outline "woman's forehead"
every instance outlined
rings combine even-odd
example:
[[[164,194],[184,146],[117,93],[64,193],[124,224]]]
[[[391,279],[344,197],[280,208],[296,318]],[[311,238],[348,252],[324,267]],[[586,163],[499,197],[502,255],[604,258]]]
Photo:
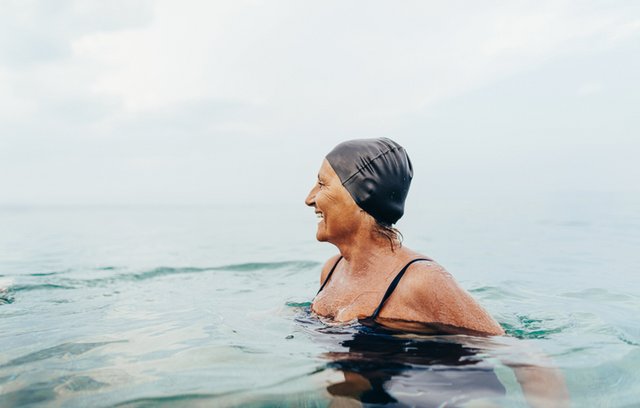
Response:
[[[325,179],[338,178],[338,176],[329,163],[326,159],[324,159],[320,168],[318,175],[319,178]]]

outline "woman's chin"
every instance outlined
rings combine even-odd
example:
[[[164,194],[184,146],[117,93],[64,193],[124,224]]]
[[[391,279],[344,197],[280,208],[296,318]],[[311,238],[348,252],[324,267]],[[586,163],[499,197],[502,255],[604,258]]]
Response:
[[[326,235],[320,226],[318,226],[318,229],[316,233],[316,237],[317,241],[321,242],[325,242],[327,241],[327,237]]]

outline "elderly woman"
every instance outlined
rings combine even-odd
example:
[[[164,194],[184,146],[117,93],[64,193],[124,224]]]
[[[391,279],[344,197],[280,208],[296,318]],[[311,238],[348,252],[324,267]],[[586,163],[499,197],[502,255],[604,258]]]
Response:
[[[404,204],[412,177],[412,166],[406,151],[394,141],[384,138],[347,141],[338,145],[327,155],[320,168],[317,182],[306,199],[306,204],[314,209],[319,219],[316,236],[319,241],[326,241],[335,245],[340,253],[326,261],[321,273],[321,287],[312,304],[312,312],[337,322],[346,322],[357,319],[366,324],[379,324],[389,328],[409,331],[493,335],[503,335],[502,328],[466,291],[461,288],[447,271],[433,260],[402,245],[397,231],[393,226],[404,214]]]
[[[319,218],[316,236],[319,241],[327,241],[338,247],[340,253],[326,261],[321,273],[321,285],[312,305],[312,312],[336,322],[348,322],[357,320],[366,325],[379,325],[396,330],[427,333],[450,334],[503,335],[503,329],[470,295],[459,286],[448,272],[434,261],[402,245],[393,224],[404,214],[404,204],[412,177],[412,167],[408,155],[402,147],[389,138],[346,141],[338,145],[327,155],[320,168],[317,182],[306,199],[306,204],[314,209]],[[503,360],[504,364],[512,368],[529,404],[534,407],[566,407],[569,403],[569,395],[563,377],[543,355],[523,349],[518,354],[532,354],[541,365]],[[495,376],[479,369],[466,372],[451,371],[461,375],[435,381],[430,377],[419,383],[429,388],[417,405],[424,405],[426,398],[450,398],[461,403],[460,398],[490,396],[505,390],[495,383]],[[358,369],[344,368],[345,381],[327,388],[333,395],[386,396],[384,389],[393,387],[384,382],[393,382],[376,371],[369,372],[376,364],[365,364]],[[428,363],[432,351],[442,351],[442,343],[416,343],[409,356],[411,364],[420,364],[422,358]],[[460,352],[473,354],[472,349],[465,346],[458,350],[454,342],[447,350],[451,355],[437,355],[439,365],[449,357],[457,367],[461,362],[476,364],[471,355],[462,358]],[[367,341],[358,341],[360,336],[357,332],[347,344],[357,355],[356,361],[367,361]],[[393,354],[402,365],[402,355],[396,356],[393,342],[387,344],[387,358]],[[374,342],[373,357],[379,357],[379,342]],[[438,375],[438,370],[421,370],[422,375]],[[401,350],[405,350],[407,344],[401,343]],[[422,345],[426,352],[417,352]]]

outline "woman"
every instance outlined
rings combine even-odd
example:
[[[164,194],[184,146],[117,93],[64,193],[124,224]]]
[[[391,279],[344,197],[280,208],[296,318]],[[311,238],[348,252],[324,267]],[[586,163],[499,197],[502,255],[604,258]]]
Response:
[[[326,261],[321,274],[321,287],[312,304],[312,312],[337,322],[359,321],[366,325],[381,325],[395,330],[428,333],[457,334],[504,335],[502,328],[470,295],[459,286],[448,272],[434,261],[401,245],[398,231],[392,226],[403,215],[405,202],[412,176],[412,166],[405,150],[392,140],[382,138],[347,141],[336,146],[326,157],[320,169],[317,182],[306,199],[306,205],[313,207],[319,218],[316,236],[319,241],[327,241],[338,247],[340,253]],[[420,339],[413,339],[414,343],[406,343],[407,339],[390,337],[380,344],[380,338],[358,333],[341,344],[350,350],[345,356],[337,356],[333,366],[344,371],[345,381],[328,387],[329,392],[334,395],[354,396],[364,402],[389,401],[388,389],[393,389],[394,378],[399,380],[406,396],[407,381],[411,380],[407,367],[424,366],[429,370],[418,370],[416,384],[408,386],[414,391],[427,387],[425,393],[420,394],[418,405],[426,405],[432,400],[460,403],[475,398],[491,398],[502,394],[504,390],[491,370],[481,365],[483,359],[476,359],[473,347]],[[504,364],[512,368],[529,404],[534,407],[565,407],[569,405],[569,395],[562,375],[542,356],[536,355],[542,366],[504,360]],[[458,364],[470,364],[473,369],[465,371],[447,369]],[[385,356],[382,361],[393,365],[379,367],[381,354]]]
[[[379,324],[389,328],[407,331],[493,335],[505,334],[500,326],[467,292],[462,289],[445,269],[432,260],[402,245],[397,230],[392,227],[404,213],[404,204],[412,177],[412,167],[408,155],[402,147],[388,138],[352,140],[339,144],[327,155],[320,168],[317,182],[304,202],[314,209],[319,218],[316,236],[318,240],[333,243],[341,252],[326,262],[321,273],[321,287],[312,304],[312,312],[337,322],[345,322],[357,319],[366,324]]]

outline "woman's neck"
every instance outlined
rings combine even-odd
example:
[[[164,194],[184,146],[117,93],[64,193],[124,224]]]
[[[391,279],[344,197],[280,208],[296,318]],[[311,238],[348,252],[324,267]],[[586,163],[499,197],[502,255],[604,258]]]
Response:
[[[367,239],[354,240],[348,243],[344,243],[337,245],[340,253],[348,264],[347,273],[354,276],[363,276],[368,274],[369,272],[377,270],[382,265],[388,263],[389,258],[397,256],[398,248],[392,248],[388,240],[384,239],[369,238]]]

